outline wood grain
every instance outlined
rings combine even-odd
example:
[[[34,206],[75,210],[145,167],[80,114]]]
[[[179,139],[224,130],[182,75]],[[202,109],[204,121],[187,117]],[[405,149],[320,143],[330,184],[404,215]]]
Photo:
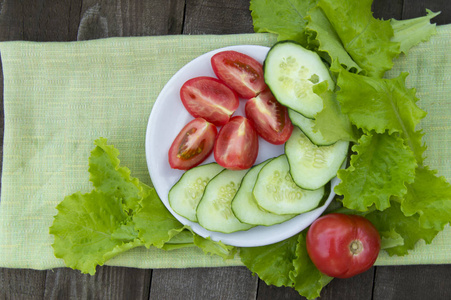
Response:
[[[186,8],[185,23],[183,31],[184,34],[222,34],[245,33],[249,33],[253,32],[252,20],[249,9],[249,1],[237,0],[211,0],[207,1],[197,0],[186,0]]]
[[[12,269],[0,268],[0,299],[24,299],[22,300],[43,299],[44,294],[46,275],[46,271],[42,271],[19,269]]]
[[[379,267],[377,268],[374,287],[374,299],[395,300],[428,299],[451,299],[451,291],[449,282],[451,278],[451,265],[441,265],[431,266],[433,265],[417,266],[401,266]]]
[[[386,20],[390,18],[394,18],[399,20],[402,19],[402,12],[404,0],[379,0],[373,2],[372,9],[374,17],[384,19]]]
[[[435,1],[427,0],[404,0],[402,12],[402,18],[405,19],[418,17],[426,15],[426,9],[430,9],[434,12],[438,12],[441,11],[441,14],[433,19],[433,22],[439,25],[451,23],[451,2],[448,0],[433,0]]]
[[[181,34],[182,32],[184,10],[185,2],[180,0],[158,1],[112,1],[106,0],[102,1],[90,0],[84,0],[81,11],[81,18],[77,38],[79,40],[84,40],[111,37],[132,36],[166,35],[167,34]]]
[[[43,295],[44,299],[84,299],[103,298],[101,295],[109,299],[149,299],[151,270],[147,270],[130,268],[122,268],[105,266],[98,268],[95,277],[88,274],[82,274],[78,271],[65,268],[47,271],[46,276],[44,293]]]
[[[209,299],[256,299],[257,284],[258,278],[254,276],[244,267],[224,267],[222,268],[207,268],[185,269],[166,269],[154,270],[152,279],[151,288],[150,299],[182,299],[186,300]],[[194,289],[191,287],[199,287]]]

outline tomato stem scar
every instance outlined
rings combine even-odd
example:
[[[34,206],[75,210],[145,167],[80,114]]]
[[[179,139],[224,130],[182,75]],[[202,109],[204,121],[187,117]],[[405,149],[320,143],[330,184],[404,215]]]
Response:
[[[363,251],[363,244],[358,240],[354,240],[350,243],[349,248],[350,250],[353,255],[357,255]]]

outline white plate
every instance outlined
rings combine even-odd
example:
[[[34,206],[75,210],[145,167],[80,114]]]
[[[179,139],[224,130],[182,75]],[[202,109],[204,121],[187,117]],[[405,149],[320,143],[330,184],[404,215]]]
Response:
[[[248,55],[263,63],[269,48],[267,47],[252,45],[240,45],[227,47],[215,50],[202,55],[191,61],[182,68],[169,80],[160,93],[154,105],[149,118],[146,136],[146,157],[151,180],[159,196],[166,207],[182,224],[189,225],[193,231],[203,237],[209,237],[215,241],[221,241],[226,244],[234,246],[247,247],[262,246],[278,242],[288,238],[298,233],[307,227],[322,214],[335,195],[332,191],[324,205],[312,211],[300,215],[284,223],[267,227],[263,226],[258,226],[246,231],[225,234],[206,230],[197,223],[190,221],[174,212],[168,202],[168,194],[171,187],[176,183],[183,173],[183,171],[171,169],[168,162],[168,151],[174,139],[181,129],[193,118],[185,109],[180,99],[179,92],[184,82],[194,77],[201,76],[215,76],[210,63],[211,56],[218,52],[226,50],[234,50]],[[259,138],[259,152],[256,163],[261,162],[271,157],[275,157],[283,153],[283,145],[275,146]],[[241,99],[240,106],[235,115],[244,115],[244,108],[245,100]],[[339,181],[335,177],[332,181],[331,191]],[[213,154],[204,163],[214,162]]]

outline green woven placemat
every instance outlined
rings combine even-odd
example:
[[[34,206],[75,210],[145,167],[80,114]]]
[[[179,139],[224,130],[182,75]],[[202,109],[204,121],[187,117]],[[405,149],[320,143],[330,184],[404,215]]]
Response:
[[[88,158],[95,139],[104,137],[119,150],[122,164],[130,168],[133,175],[149,185],[150,181],[144,152],[145,132],[152,105],[164,85],[177,70],[194,58],[213,49],[238,44],[273,45],[275,36],[267,34],[242,34],[219,36],[171,36],[107,39],[82,42],[47,43],[19,42],[0,43],[4,80],[5,130],[0,215],[0,267],[46,269],[64,266],[63,261],[55,258],[51,246],[52,236],[47,233],[56,212],[55,206],[67,195],[77,191],[89,192],[92,188],[88,180]],[[426,141],[429,145],[428,162],[450,181],[451,176],[450,153],[449,114],[451,106],[451,75],[446,71],[451,69],[451,27],[443,26],[438,29],[439,34],[429,42],[418,47],[397,62],[393,74],[405,69],[410,72],[409,83],[417,88],[420,105],[430,113],[422,125],[427,131]],[[156,249],[136,248],[109,261],[109,265],[149,268],[226,266],[242,264],[238,258],[226,261],[218,257],[206,255],[198,249],[183,249],[168,252]],[[451,263],[451,230],[447,228],[428,246],[420,244],[410,255],[402,258],[388,257],[382,252],[377,264]],[[171,126],[169,122],[160,126]]]

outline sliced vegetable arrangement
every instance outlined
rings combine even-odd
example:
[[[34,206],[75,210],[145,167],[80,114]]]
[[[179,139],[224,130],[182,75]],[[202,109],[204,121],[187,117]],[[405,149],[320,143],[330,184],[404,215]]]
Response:
[[[316,145],[297,127],[293,127],[289,114],[301,104],[303,113],[317,111],[323,107],[323,100],[314,91],[317,85],[327,88],[334,85],[328,69],[317,54],[292,41],[277,44],[270,49],[264,62],[264,66],[249,56],[235,51],[222,51],[212,56],[211,62],[214,72],[224,83],[214,78],[200,77],[188,80],[181,88],[181,100],[193,117],[202,117],[202,113],[192,113],[193,106],[196,112],[213,111],[211,103],[222,103],[213,105],[223,109],[227,106],[236,107],[232,89],[229,94],[224,88],[229,86],[243,97],[253,97],[245,100],[245,113],[247,117],[234,116],[224,124],[215,140],[214,149],[214,157],[218,165],[227,168],[206,182],[197,168],[188,170],[169,192],[169,203],[173,210],[211,231],[226,233],[247,230],[257,225],[267,226],[276,224],[317,208],[323,198],[329,196],[325,191],[325,186],[335,175],[347,157],[349,141],[337,141],[328,146]],[[285,155],[277,157],[252,171],[253,175],[247,176],[246,184],[241,186],[248,169],[254,165],[258,154],[258,135],[270,143],[277,145],[285,143]],[[200,193],[198,181],[206,184],[200,199],[193,201],[193,188]],[[283,104],[274,96],[272,90],[283,99],[293,98],[288,102],[289,108]],[[182,135],[186,135],[187,141],[199,134],[182,129]],[[227,95],[223,101],[217,101],[218,96]],[[212,139],[205,139],[205,144],[210,145]],[[190,156],[176,155],[181,160]],[[226,114],[224,120],[229,118],[231,114]],[[191,182],[194,186],[187,186],[187,182]],[[177,136],[175,144],[180,144]]]
[[[214,157],[217,163],[225,168],[233,170],[245,170],[254,165],[258,154],[258,135],[270,143],[277,145],[285,143],[291,135],[293,127],[289,118],[287,109],[277,101],[265,83],[262,64],[250,56],[236,51],[227,50],[216,53],[210,59],[211,67],[217,78],[202,76],[190,79],[183,84],[180,90],[180,98],[184,106],[193,117],[200,120],[204,119],[205,127],[213,128],[209,123],[221,127],[219,135],[215,137],[183,128],[173,142],[168,154],[171,167],[177,169],[187,170],[203,162],[211,152],[204,150],[205,144],[209,146],[214,138]],[[239,106],[238,94],[245,102],[245,116],[233,115]]]
[[[212,97],[211,87],[187,83],[188,88],[183,96],[196,121],[182,130],[168,153],[172,167],[187,170],[169,194],[169,202],[177,213],[210,229],[228,232],[248,229],[258,225],[269,226],[283,222],[320,205],[331,177],[338,175],[341,181],[333,190],[338,194],[333,207],[306,230],[281,242],[261,247],[241,247],[239,253],[242,263],[269,285],[292,287],[309,299],[319,297],[322,288],[335,277],[350,277],[371,268],[381,248],[390,255],[406,255],[420,239],[429,243],[451,221],[451,185],[425,164],[425,145],[422,138],[425,133],[416,127],[426,114],[420,107],[414,90],[405,86],[406,72],[395,78],[383,78],[386,71],[392,69],[394,59],[420,42],[428,39],[436,30],[429,22],[436,14],[429,11],[425,17],[406,21],[380,20],[372,17],[371,0],[355,1],[322,0],[300,1],[279,1],[251,0],[251,8],[255,32],[269,32],[278,35],[280,42],[272,47],[260,72],[253,61],[236,53],[219,53],[212,61],[212,67],[221,83],[222,97]],[[198,236],[180,223],[166,210],[154,190],[130,176],[130,170],[119,166],[118,151],[100,138],[90,157],[90,172],[94,190],[87,194],[77,193],[66,197],[58,206],[58,213],[49,232],[55,236],[54,249],[56,257],[63,258],[68,266],[90,274],[95,274],[95,266],[129,249],[139,246],[153,246],[167,250],[195,246],[228,259],[235,255],[236,248]],[[256,134],[276,143],[285,143],[285,154],[254,165],[252,150]],[[221,100],[232,93],[250,102],[245,117],[232,116],[235,98],[230,95],[231,103]],[[216,163],[199,165],[211,151],[215,152]],[[352,151],[346,168],[340,169],[346,159],[349,143]],[[194,99],[200,99],[204,106],[201,110],[194,104]],[[207,121],[208,115],[217,115],[217,111],[223,117]],[[219,135],[214,122],[220,119],[228,122],[218,123]],[[270,128],[279,134],[265,134]],[[245,160],[237,158],[245,152]],[[206,108],[209,114],[200,116]],[[243,134],[253,137],[243,139]]]

